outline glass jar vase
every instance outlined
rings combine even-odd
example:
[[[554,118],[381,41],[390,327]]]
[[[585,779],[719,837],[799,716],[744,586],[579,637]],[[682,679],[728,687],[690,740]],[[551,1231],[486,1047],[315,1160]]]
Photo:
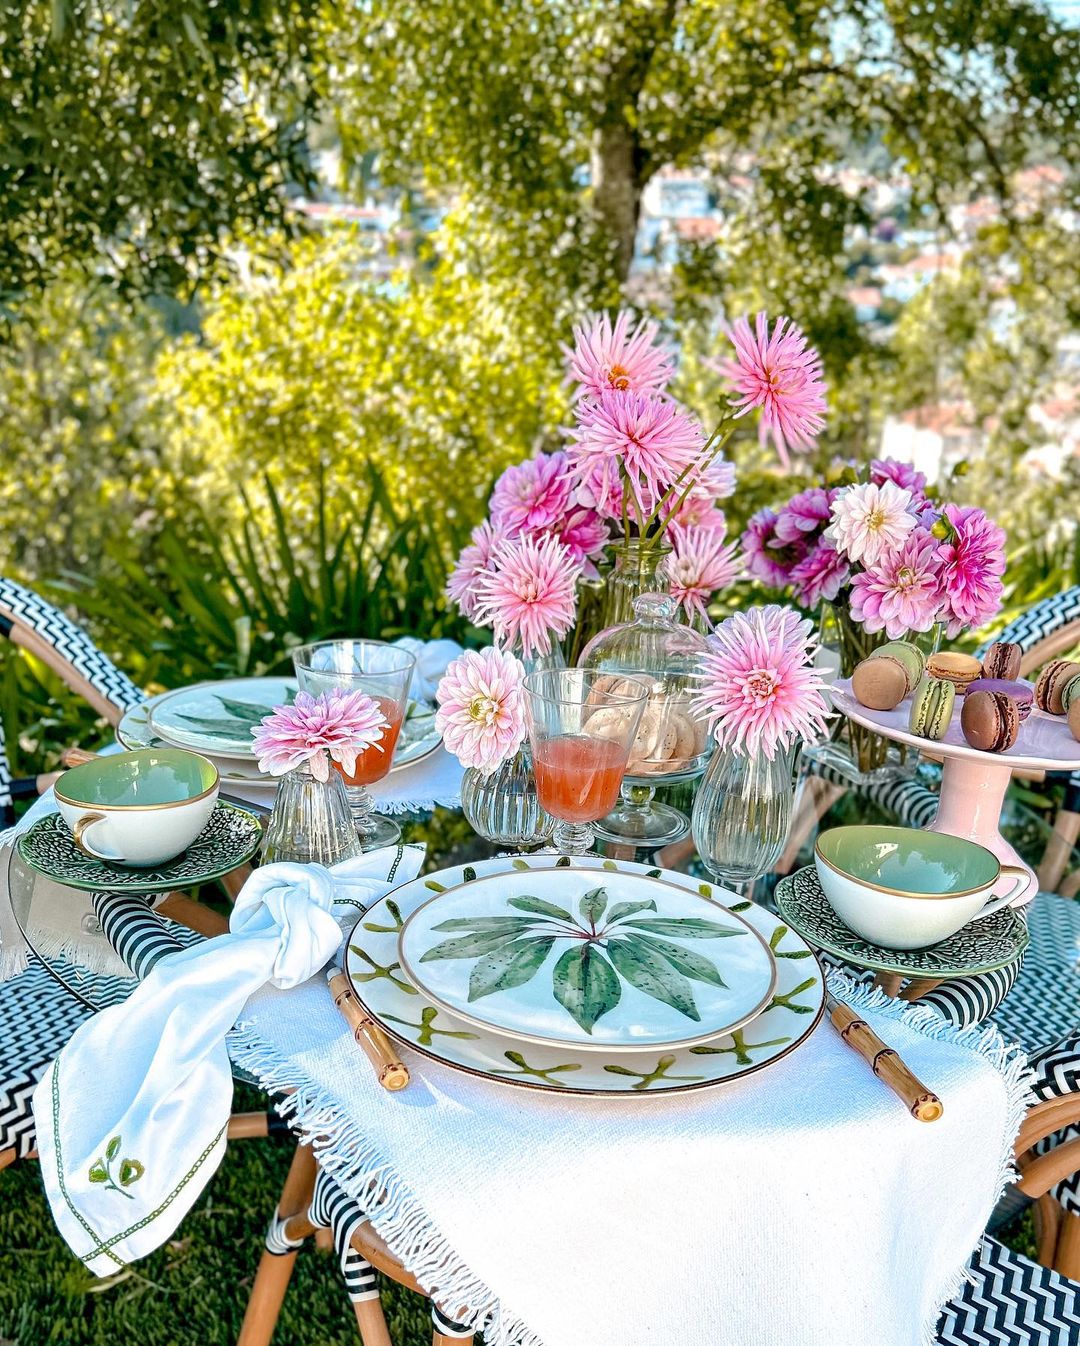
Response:
[[[693,808],[692,827],[694,840],[704,865],[714,877],[739,891],[774,865],[782,853],[790,832],[795,786],[794,773],[795,749],[778,749],[771,761],[761,752],[750,754],[733,749],[716,749],[698,789]]]
[[[291,770],[281,779],[262,847],[261,862],[265,864],[281,861],[321,864],[328,867],[363,854],[363,849],[352,819],[349,803],[341,776],[332,769],[326,782],[318,780],[307,765]]]
[[[539,804],[529,745],[525,745],[487,776],[475,768],[466,769],[461,788],[462,809],[468,822],[479,835],[495,845],[516,848],[539,845],[550,839],[555,821]]]

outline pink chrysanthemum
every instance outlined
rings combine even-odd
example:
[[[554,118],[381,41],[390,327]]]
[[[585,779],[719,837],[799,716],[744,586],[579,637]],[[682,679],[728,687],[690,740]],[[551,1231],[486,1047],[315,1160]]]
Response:
[[[277,777],[306,763],[317,780],[327,781],[330,770],[328,755],[350,775],[354,769],[357,754],[381,740],[388,723],[378,702],[364,692],[333,689],[316,697],[301,690],[291,705],[279,706],[252,731],[253,745],[260,771]]]
[[[579,502],[605,520],[621,519],[624,495],[623,483],[619,475],[617,465],[607,460],[594,460],[580,465],[576,496]]]
[[[480,651],[468,651],[450,663],[438,686],[436,724],[446,747],[467,768],[475,768],[488,775],[516,751],[524,739],[526,732],[523,688],[524,668],[516,658],[493,647]]]
[[[901,639],[907,632],[928,632],[938,619],[943,601],[941,574],[943,563],[938,542],[925,530],[917,529],[909,537],[901,549],[882,558],[874,568],[855,575],[851,589],[851,615],[869,632],[885,631],[891,639]]]
[[[779,510],[775,530],[777,540],[785,544],[805,539],[806,535],[824,528],[830,521],[832,505],[836,492],[820,487],[812,487],[795,495]]]
[[[534,532],[548,529],[564,516],[570,503],[573,486],[565,453],[561,451],[550,455],[543,454],[506,469],[496,481],[490,503],[492,523],[509,537],[523,531]]]
[[[951,639],[965,629],[976,629],[996,615],[1000,608],[1003,590],[1002,576],[1005,570],[1005,533],[978,508],[946,505],[943,514],[954,534],[938,549],[942,564],[941,581],[946,599],[942,619],[947,622],[947,634]]]
[[[572,462],[586,475],[589,469],[599,467],[605,489],[619,480],[621,469],[625,469],[640,512],[650,513],[667,487],[698,459],[704,444],[704,437],[698,421],[670,399],[647,394],[608,392],[595,399],[586,399],[577,408],[578,425],[570,432],[573,442],[568,452]]]
[[[581,506],[570,511],[551,528],[550,532],[569,552],[585,578],[594,579],[600,574],[594,561],[602,555],[609,538],[608,526],[598,512]]]
[[[717,508],[717,502],[734,494],[736,481],[736,470],[734,464],[718,456],[703,469],[674,516],[674,522],[686,527],[699,526],[719,527],[724,525],[724,513]]]
[[[538,538],[523,535],[517,539],[501,543],[493,553],[492,568],[477,579],[476,621],[483,625],[493,625],[498,642],[521,650],[527,657],[550,652],[552,636],[560,641],[573,624],[576,608],[576,586],[580,573],[569,551],[552,536]]]
[[[597,397],[606,391],[631,392],[663,392],[674,371],[674,356],[671,348],[657,343],[659,328],[655,322],[642,320],[631,330],[631,313],[620,311],[613,326],[608,314],[602,314],[587,325],[574,327],[574,350],[564,349],[568,362],[568,376],[579,383],[578,395]]]
[[[718,362],[717,369],[731,381],[738,396],[733,403],[739,417],[760,406],[759,436],[763,444],[771,433],[783,467],[791,465],[787,450],[807,451],[823,428],[826,403],[820,356],[808,344],[801,330],[786,317],[778,318],[770,336],[768,317],[763,311],[756,316],[754,332],[745,316],[737,320],[729,334],[735,349],[735,358]]]
[[[832,523],[825,534],[850,561],[872,569],[881,558],[900,549],[916,525],[916,519],[910,508],[912,501],[911,493],[888,480],[879,485],[868,483],[852,485],[840,491],[832,504]]]
[[[925,499],[927,480],[925,474],[916,470],[913,465],[893,459],[874,459],[870,465],[869,480],[878,486],[888,480],[900,487],[909,491],[914,502],[919,502]]]
[[[851,568],[845,557],[837,551],[831,542],[822,538],[813,547],[792,569],[790,574],[793,596],[800,605],[806,608],[817,608],[822,601],[834,601],[851,578]]]
[[[494,550],[506,536],[488,519],[472,530],[470,544],[463,549],[447,582],[446,593],[468,620],[475,621],[479,578],[490,569]]]
[[[688,618],[706,613],[708,604],[715,593],[731,584],[740,574],[738,542],[726,543],[723,529],[695,526],[686,528],[673,524],[668,533],[673,550],[663,565],[671,594],[681,605]]]
[[[812,665],[817,642],[812,635],[812,624],[788,608],[773,606],[734,613],[708,639],[709,648],[702,660],[702,686],[694,698],[694,709],[706,719],[719,745],[750,756],[762,753],[771,760],[779,749],[789,748],[798,736],[811,741],[823,734],[828,710],[822,695],[822,673]]]
[[[772,588],[783,589],[791,582],[792,568],[805,557],[805,546],[798,543],[787,546],[780,543],[776,535],[777,514],[766,506],[752,516],[742,537],[745,567],[750,575]]]

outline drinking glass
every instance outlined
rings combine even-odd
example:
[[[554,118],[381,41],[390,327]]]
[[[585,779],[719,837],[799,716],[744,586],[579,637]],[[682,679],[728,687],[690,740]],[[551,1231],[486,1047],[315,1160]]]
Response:
[[[711,875],[743,895],[751,883],[775,864],[786,844],[790,830],[794,792],[794,749],[778,747],[771,761],[761,752],[750,754],[743,751],[716,749],[696,795],[692,818],[692,833],[700,856]]]
[[[534,672],[525,679],[527,717],[539,803],[557,822],[551,839],[555,848],[566,855],[583,855],[590,850],[595,836],[591,824],[606,816],[616,803],[630,752],[649,693],[648,686],[632,678],[618,678],[577,668]]]
[[[378,703],[388,724],[380,740],[357,755],[351,774],[334,763],[344,782],[354,824],[364,851],[398,843],[401,833],[398,823],[376,813],[367,786],[385,777],[391,769],[393,754],[407,708],[408,692],[416,661],[414,656],[401,647],[377,640],[337,639],[301,646],[292,651],[294,666],[300,689],[315,695],[337,688],[347,691],[363,691]]]

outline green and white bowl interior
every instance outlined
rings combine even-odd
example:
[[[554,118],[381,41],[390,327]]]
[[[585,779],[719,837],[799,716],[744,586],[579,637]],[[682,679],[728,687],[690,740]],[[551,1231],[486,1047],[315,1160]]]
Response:
[[[58,783],[57,791],[66,801],[91,808],[115,808],[156,807],[197,799],[213,788],[218,774],[212,763],[199,754],[184,749],[156,748],[138,751],[105,755],[67,770]]]
[[[399,934],[409,916],[436,893],[494,874],[512,871],[525,878],[569,863],[555,854],[501,858],[466,866],[455,866],[400,886],[359,918],[346,944],[346,971],[357,995],[393,1037],[430,1059],[495,1082],[550,1092],[640,1098],[701,1089],[735,1080],[773,1065],[796,1049],[816,1027],[825,1006],[822,971],[808,945],[776,916],[719,888],[683,874],[593,856],[575,857],[574,867],[595,870],[598,883],[619,875],[652,875],[709,899],[723,899],[762,936],[777,961],[777,985],[765,1009],[748,1025],[704,1043],[667,1050],[654,1047],[631,1053],[607,1053],[567,1046],[513,1043],[505,1035],[468,1023],[431,1002],[404,975],[397,954]]]
[[[816,842],[816,853],[832,868],[856,881],[903,894],[949,895],[969,892],[991,886],[999,875],[999,862],[989,850],[973,842],[946,834],[910,828],[854,825],[837,827],[821,833]]]
[[[411,982],[435,1003],[466,1020],[525,1041],[562,1044],[607,1051],[688,1045],[732,1031],[755,1016],[769,1001],[776,981],[775,962],[765,941],[741,918],[694,893],[649,876],[614,873],[598,877],[594,870],[566,866],[523,875],[515,870],[477,879],[432,898],[409,917],[399,939],[399,961]]]

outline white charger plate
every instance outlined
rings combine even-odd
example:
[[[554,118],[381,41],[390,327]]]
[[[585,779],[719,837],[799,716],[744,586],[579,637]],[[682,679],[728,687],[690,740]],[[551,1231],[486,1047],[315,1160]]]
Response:
[[[575,857],[575,866],[597,871],[599,881],[609,875],[646,875],[662,879],[703,897],[726,903],[764,938],[776,960],[778,982],[769,1004],[751,1024],[708,1042],[667,1051],[653,1048],[638,1052],[606,1054],[574,1047],[522,1043],[516,1048],[505,1035],[464,1023],[427,999],[405,977],[397,957],[398,936],[407,919],[435,893],[510,869],[526,876],[566,865],[565,859],[554,854],[499,858],[471,865],[451,867],[399,887],[362,915],[349,936],[344,966],[355,994],[393,1038],[426,1058],[492,1082],[547,1092],[584,1096],[661,1096],[721,1085],[768,1068],[797,1049],[819,1024],[825,1006],[823,973],[810,947],[779,918],[719,887],[679,873],[593,856]]]

